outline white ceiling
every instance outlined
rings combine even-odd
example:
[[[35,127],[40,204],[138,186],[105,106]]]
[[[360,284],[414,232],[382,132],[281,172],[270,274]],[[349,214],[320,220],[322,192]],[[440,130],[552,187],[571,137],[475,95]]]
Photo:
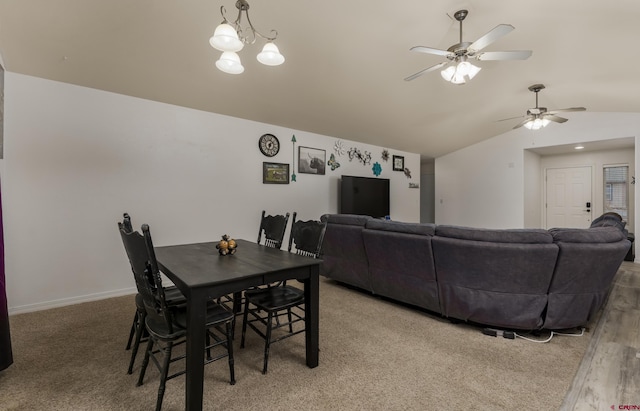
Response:
[[[254,58],[263,45],[262,41],[239,52],[246,72],[236,76],[222,73],[213,66],[220,53],[210,47],[207,41],[221,20],[219,9],[222,4],[235,19],[235,0],[0,0],[0,49],[7,71],[15,72],[233,116],[421,154],[423,159],[433,158],[508,131],[519,121],[495,121],[524,114],[535,102],[535,96],[526,87],[539,82],[548,87],[539,93],[540,105],[550,109],[581,106],[595,112],[640,112],[640,52],[636,43],[640,38],[640,1],[538,0],[534,2],[494,0],[369,1],[307,0],[249,0],[252,23],[265,34],[274,28],[280,33],[276,42],[287,61],[280,67],[261,66]],[[484,51],[533,50],[533,55],[526,61],[485,61],[477,63],[484,69],[467,85],[457,86],[445,82],[436,71],[409,82],[403,80],[406,76],[444,60],[437,56],[409,52],[414,44],[445,49],[459,41],[458,23],[450,18],[458,9],[470,10],[464,25],[463,41],[474,41],[500,23],[512,24],[516,30],[487,47]],[[588,113],[567,113],[571,122]]]

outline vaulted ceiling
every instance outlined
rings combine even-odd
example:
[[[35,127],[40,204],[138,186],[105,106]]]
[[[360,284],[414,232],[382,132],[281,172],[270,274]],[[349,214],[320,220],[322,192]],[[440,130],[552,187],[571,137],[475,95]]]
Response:
[[[535,96],[526,87],[543,82],[547,88],[539,93],[540,105],[550,109],[579,106],[595,112],[640,112],[640,52],[636,43],[640,37],[640,2],[636,0],[594,1],[574,0],[529,2],[496,0],[367,1],[309,0],[249,0],[251,21],[260,31],[278,30],[277,44],[287,61],[278,67],[263,66],[254,59],[264,43],[260,41],[239,51],[246,72],[229,76],[213,66],[220,53],[209,46],[208,39],[221,21],[220,6],[225,6],[229,17],[235,16],[235,0],[0,0],[0,52],[8,71],[114,92],[421,154],[424,159],[437,157],[510,130],[519,120],[501,121],[496,120],[522,115],[535,104]],[[533,50],[533,55],[526,61],[479,61],[482,71],[465,86],[447,84],[436,71],[411,81],[403,81],[406,76],[445,60],[438,56],[409,52],[410,47],[417,45],[446,49],[459,41],[458,23],[450,17],[459,9],[470,10],[464,24],[463,40],[472,42],[502,22],[515,26],[515,30],[488,46],[484,51]],[[579,121],[586,113],[567,113],[569,121]]]

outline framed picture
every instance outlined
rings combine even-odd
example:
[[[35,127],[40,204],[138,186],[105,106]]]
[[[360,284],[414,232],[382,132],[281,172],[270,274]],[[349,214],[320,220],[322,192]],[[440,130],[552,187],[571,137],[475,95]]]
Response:
[[[263,162],[263,184],[289,184],[289,164],[279,163]]]
[[[404,158],[403,156],[399,156],[393,155],[393,170],[396,171],[404,171]]]
[[[326,160],[326,151],[324,150],[306,147],[299,147],[298,160],[298,172],[301,173],[323,175],[325,174]]]

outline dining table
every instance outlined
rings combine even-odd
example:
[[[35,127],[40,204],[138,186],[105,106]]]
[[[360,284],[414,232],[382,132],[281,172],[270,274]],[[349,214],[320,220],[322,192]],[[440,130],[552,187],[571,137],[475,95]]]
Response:
[[[299,255],[278,249],[268,247],[246,240],[238,239],[235,254],[221,255],[216,248],[217,242],[208,242],[154,247],[159,268],[180,290],[186,297],[187,311],[185,410],[202,410],[204,381],[205,320],[208,301],[232,293],[238,296],[242,290],[284,280],[299,280],[304,287],[306,365],[311,368],[317,367],[319,360],[319,267],[323,260]]]

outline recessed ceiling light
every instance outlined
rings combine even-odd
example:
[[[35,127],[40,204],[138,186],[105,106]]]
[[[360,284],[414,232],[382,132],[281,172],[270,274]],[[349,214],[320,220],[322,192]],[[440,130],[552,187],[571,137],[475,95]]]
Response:
[[[574,149],[579,150],[584,149],[584,146],[578,146],[574,147]]]

